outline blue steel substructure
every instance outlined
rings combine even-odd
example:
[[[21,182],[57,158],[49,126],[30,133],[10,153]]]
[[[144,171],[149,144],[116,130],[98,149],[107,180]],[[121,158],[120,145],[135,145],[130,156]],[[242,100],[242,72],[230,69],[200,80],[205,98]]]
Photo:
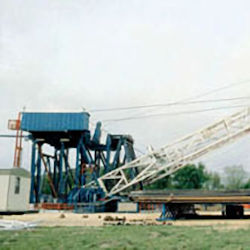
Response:
[[[97,178],[103,174],[107,173],[124,164],[135,159],[135,153],[133,147],[133,140],[131,136],[125,135],[114,135],[108,134],[104,145],[100,142],[101,134],[101,122],[97,123],[93,137],[92,138],[88,126],[89,118],[89,114],[85,112],[77,113],[31,113],[25,112],[22,114],[21,129],[30,133],[29,137],[32,141],[31,172],[31,180],[30,203],[37,203],[49,201],[63,202],[95,202],[104,196],[103,192],[100,188],[84,187],[88,183],[94,181],[97,183]],[[48,144],[51,147],[48,154],[44,152]],[[75,154],[75,159],[71,160],[72,153]],[[131,171],[130,175],[137,175]],[[73,162],[74,169],[70,166]]]
[[[172,206],[168,206],[167,204],[163,203],[162,206],[162,211],[160,217],[155,220],[163,222],[166,221],[170,221],[175,220],[176,216],[174,212],[176,211],[170,207]]]

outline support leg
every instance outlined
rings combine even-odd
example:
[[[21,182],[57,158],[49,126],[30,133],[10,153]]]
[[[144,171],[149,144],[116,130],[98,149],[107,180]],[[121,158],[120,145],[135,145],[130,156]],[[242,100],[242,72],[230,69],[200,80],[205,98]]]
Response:
[[[162,212],[160,216],[157,220],[158,221],[168,221],[175,220],[175,217],[174,208],[166,204],[162,204]]]
[[[31,167],[31,178],[30,195],[30,203],[35,203],[35,179],[36,163],[36,143],[34,140],[32,146],[32,150]]]

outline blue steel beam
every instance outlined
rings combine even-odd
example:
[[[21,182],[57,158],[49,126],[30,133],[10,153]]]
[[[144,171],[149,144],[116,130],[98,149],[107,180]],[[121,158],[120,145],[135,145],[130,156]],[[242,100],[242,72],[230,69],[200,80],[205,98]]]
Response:
[[[35,199],[35,193],[34,195],[35,187],[35,179],[36,163],[36,143],[34,140],[32,143],[32,149],[31,166],[31,180],[30,197],[30,203],[34,203],[36,202]]]
[[[40,201],[40,195],[42,190],[41,189],[41,184],[40,186],[41,182],[41,158],[39,153],[37,150],[37,160],[36,164],[37,168],[36,179],[36,203],[39,203]]]

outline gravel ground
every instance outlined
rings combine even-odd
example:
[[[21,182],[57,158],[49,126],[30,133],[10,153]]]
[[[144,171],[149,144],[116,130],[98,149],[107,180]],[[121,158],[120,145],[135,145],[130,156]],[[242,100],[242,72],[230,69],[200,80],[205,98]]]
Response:
[[[123,224],[118,221],[124,222],[124,224],[153,225],[164,224],[161,222],[156,222],[156,218],[159,218],[159,213],[141,213],[137,214],[115,213],[84,214],[77,214],[69,212],[46,212],[41,212],[37,214],[14,215],[8,216],[2,216],[2,219],[7,220],[14,220],[30,222],[37,222],[38,220],[40,226],[50,227],[59,226],[91,226],[96,227],[105,225],[110,224]],[[250,218],[233,220],[219,218],[207,219],[183,219],[172,221],[167,222],[168,225],[183,226],[210,226],[219,227],[222,229],[229,229],[250,228]],[[209,215],[219,215],[219,212],[209,212]],[[203,215],[208,215],[208,213],[202,212]],[[109,216],[109,221],[106,220]]]

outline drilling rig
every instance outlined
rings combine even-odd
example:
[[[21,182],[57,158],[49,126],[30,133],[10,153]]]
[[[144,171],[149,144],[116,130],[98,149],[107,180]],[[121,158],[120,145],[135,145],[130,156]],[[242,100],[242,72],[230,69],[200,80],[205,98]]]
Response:
[[[210,125],[180,139],[157,150],[153,150],[146,154],[137,158],[133,146],[134,141],[130,135],[119,135],[108,134],[103,143],[101,139],[101,125],[99,121],[92,136],[89,127],[89,113],[85,112],[75,113],[43,113],[21,112],[20,130],[29,133],[28,137],[32,141],[31,176],[30,203],[59,204],[73,204],[83,212],[116,211],[116,202],[122,198],[124,193],[128,195],[131,191],[142,190],[144,185],[150,184],[172,174],[198,158],[228,144],[245,135],[250,131],[250,107],[224,118]],[[242,199],[235,197],[230,200],[225,198],[218,201],[229,206],[234,200],[237,204],[250,203],[250,194],[244,194]],[[171,203],[168,198],[162,199],[164,217],[168,213],[174,214],[176,206],[169,206],[172,210],[166,209],[166,204]],[[49,188],[49,193],[44,192],[45,183]],[[134,200],[140,200],[136,194]],[[49,152],[45,151],[49,145]],[[201,202],[206,203],[207,199]]]

